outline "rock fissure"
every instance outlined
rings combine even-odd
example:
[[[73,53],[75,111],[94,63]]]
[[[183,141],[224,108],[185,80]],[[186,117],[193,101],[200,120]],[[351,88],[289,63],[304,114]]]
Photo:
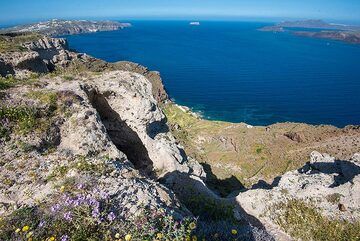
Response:
[[[136,169],[140,171],[143,174],[149,177],[154,177],[153,168],[153,162],[148,155],[148,151],[144,145],[136,132],[132,130],[124,120],[122,120],[119,114],[111,108],[104,94],[100,93],[94,88],[89,88],[85,90],[93,107],[97,110],[102,122],[104,125],[111,140],[118,149],[125,154],[132,163]]]

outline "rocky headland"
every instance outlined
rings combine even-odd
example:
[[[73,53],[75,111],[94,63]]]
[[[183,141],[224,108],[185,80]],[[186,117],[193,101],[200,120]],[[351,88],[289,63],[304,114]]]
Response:
[[[0,240],[237,240],[357,240],[359,236],[359,176],[360,127],[351,126],[341,129],[330,126],[313,126],[295,123],[282,123],[266,127],[255,127],[242,123],[237,124],[204,120],[169,101],[159,74],[135,63],[125,62],[110,63],[69,50],[66,39],[52,38],[38,34],[13,34],[0,36],[0,179]]]
[[[31,24],[17,26],[10,28],[1,30],[0,33],[37,33],[49,36],[57,36],[77,34],[84,33],[89,33],[103,31],[112,31],[132,26],[130,23],[121,23],[114,21],[99,21],[77,20],[59,20],[55,19],[52,20]]]
[[[360,27],[356,26],[337,24],[330,24],[325,22],[321,20],[305,20],[303,21],[287,21],[283,22],[270,26],[265,26],[259,29],[259,31],[272,32],[289,32],[297,36],[298,36],[327,39],[342,41],[349,43],[356,44],[360,44]],[[300,30],[302,29],[309,29],[306,31]]]

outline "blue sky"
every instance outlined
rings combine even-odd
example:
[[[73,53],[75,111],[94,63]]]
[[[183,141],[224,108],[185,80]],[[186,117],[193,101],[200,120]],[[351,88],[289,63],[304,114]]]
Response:
[[[0,23],[6,23],[53,18],[97,18],[102,19],[107,18],[128,19],[145,18],[164,19],[251,19],[280,19],[293,18],[297,19],[312,18],[353,22],[360,23],[360,0],[0,0]]]

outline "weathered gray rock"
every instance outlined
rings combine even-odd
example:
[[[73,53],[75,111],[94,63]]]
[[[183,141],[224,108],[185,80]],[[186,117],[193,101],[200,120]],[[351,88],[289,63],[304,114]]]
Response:
[[[272,228],[277,229],[272,219],[272,214],[268,211],[273,205],[293,199],[309,202],[313,205],[326,216],[350,220],[350,221],[360,219],[360,169],[357,162],[359,155],[357,152],[350,161],[341,160],[337,160],[327,154],[323,154],[313,151],[310,156],[311,161],[302,169],[285,173],[280,179],[277,185],[270,189],[255,189],[240,193],[236,198],[236,202],[248,213],[256,217],[263,222],[265,226]],[[287,240],[286,237],[279,240]],[[341,203],[342,208],[339,208]]]
[[[31,206],[44,202],[56,202],[55,198],[59,192],[59,186],[70,179],[77,184],[87,187],[87,192],[94,196],[99,195],[111,196],[112,201],[118,204],[114,208],[119,215],[126,217],[137,215],[143,212],[145,207],[155,210],[162,209],[173,211],[177,216],[192,215],[178,201],[172,192],[148,176],[154,172],[158,175],[175,171],[179,171],[185,174],[189,173],[191,169],[180,153],[179,147],[175,143],[174,139],[169,132],[159,127],[164,133],[149,132],[149,127],[157,129],[156,125],[164,125],[160,123],[164,117],[153,98],[150,84],[146,78],[138,74],[128,72],[116,71],[82,81],[81,79],[65,82],[60,78],[55,78],[43,89],[32,89],[25,87],[9,91],[8,99],[12,102],[22,101],[19,91],[25,94],[30,91],[45,91],[65,93],[70,93],[78,100],[69,104],[72,115],[65,117],[63,121],[56,122],[59,130],[53,130],[52,137],[32,133],[24,139],[30,146],[39,147],[45,141],[52,141],[56,149],[49,155],[43,155],[41,151],[36,148],[29,153],[24,154],[6,143],[0,143],[1,148],[0,159],[3,166],[0,170],[1,177],[5,180],[0,186],[0,213],[5,214],[24,206]],[[93,173],[82,170],[81,166],[85,162],[92,167]],[[67,170],[61,176],[57,171],[60,166]],[[21,140],[21,136],[12,135],[13,140]],[[199,172],[199,176],[203,174],[197,165],[193,164]],[[46,82],[47,78],[39,80]]]
[[[21,44],[24,50],[16,52],[8,52],[0,53],[0,65],[4,66],[0,73],[2,77],[8,74],[22,75],[24,70],[26,70],[37,73],[47,73],[54,70],[56,66],[62,68],[60,67],[65,67],[70,64],[73,59],[77,59],[82,57],[83,55],[76,54],[67,50],[68,46],[67,41],[64,39],[44,37],[34,41],[28,42]]]
[[[311,153],[310,158],[310,165],[312,168],[321,172],[328,173],[335,173],[340,171],[340,166],[335,163],[335,158],[325,153],[326,154],[322,154],[318,152],[315,151]]]

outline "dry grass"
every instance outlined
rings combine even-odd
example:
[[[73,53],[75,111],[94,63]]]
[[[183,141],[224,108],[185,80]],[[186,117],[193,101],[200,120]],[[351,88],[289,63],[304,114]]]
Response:
[[[280,203],[272,208],[278,213],[275,220],[278,225],[293,237],[298,238],[304,241],[310,241],[314,240],[319,241],[356,241],[360,240],[360,223],[359,221],[352,223],[347,221],[337,220],[332,220],[324,216],[314,207],[304,202],[297,200],[291,200],[286,203]]]
[[[309,154],[315,150],[328,153],[339,158],[348,158],[360,148],[360,130],[349,131],[345,131],[332,126],[313,126],[304,124],[292,123],[285,123],[277,124],[266,127],[258,127],[248,128],[246,124],[242,123],[237,124],[233,123],[217,121],[211,121],[197,118],[189,112],[184,111],[176,105],[170,103],[162,107],[168,119],[168,122],[174,135],[177,139],[185,148],[186,153],[201,162],[209,164],[212,168],[212,172],[220,179],[224,179],[234,176],[246,186],[250,186],[256,183],[260,180],[264,180],[270,183],[276,177],[288,171],[302,167],[309,159]],[[290,132],[298,133],[303,138],[301,142],[293,141],[285,135]]]

